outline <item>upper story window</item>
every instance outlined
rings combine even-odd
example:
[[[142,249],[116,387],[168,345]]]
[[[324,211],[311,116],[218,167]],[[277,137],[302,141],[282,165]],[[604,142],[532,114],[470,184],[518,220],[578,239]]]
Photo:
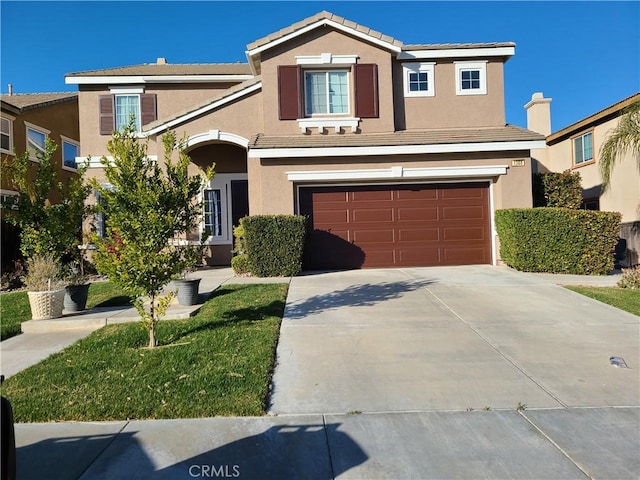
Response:
[[[487,63],[485,60],[481,62],[455,62],[456,80],[456,95],[479,95],[486,94],[487,92],[486,67]]]
[[[405,97],[430,96],[435,96],[434,67],[434,62],[423,62],[421,63],[403,63],[404,89]]]
[[[156,104],[156,94],[144,94],[142,88],[114,88],[111,95],[103,95],[99,96],[99,116],[100,134],[105,135],[110,135],[115,130],[122,130],[128,123],[133,114],[134,124],[136,131],[141,131],[143,126],[157,119]]]
[[[0,152],[12,154],[13,152],[13,121],[16,118],[9,116],[5,116],[4,117],[5,113],[0,119]]]
[[[347,71],[305,71],[304,75],[305,81],[305,115],[326,114],[349,114],[349,88],[347,75]]]
[[[62,152],[63,166],[70,169],[77,169],[76,159],[79,155],[79,146],[78,142],[68,138],[61,136],[62,142]]]
[[[573,151],[574,165],[578,165],[587,162],[593,161],[593,136],[592,132],[589,132],[573,139]]]
[[[50,132],[47,130],[32,124],[25,122],[26,130],[27,149],[29,152],[30,159],[36,160],[38,152],[44,153],[46,144],[46,140]]]

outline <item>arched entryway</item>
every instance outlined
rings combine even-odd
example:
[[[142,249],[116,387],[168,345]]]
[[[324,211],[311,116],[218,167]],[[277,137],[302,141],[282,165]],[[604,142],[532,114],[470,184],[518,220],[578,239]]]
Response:
[[[247,146],[248,142],[240,137],[230,134],[223,134],[214,130],[215,135],[210,133],[198,135],[189,139],[187,152],[194,164],[202,168],[206,168],[214,164],[215,175],[203,191],[204,213],[201,225],[201,231],[208,229],[210,234],[205,243],[208,247],[205,253],[205,259],[209,265],[230,265],[233,246],[233,227],[239,224],[239,219],[248,214]]]

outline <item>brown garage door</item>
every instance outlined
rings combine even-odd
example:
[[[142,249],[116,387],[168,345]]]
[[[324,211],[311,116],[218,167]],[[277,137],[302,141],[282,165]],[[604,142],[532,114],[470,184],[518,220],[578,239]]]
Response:
[[[331,269],[371,267],[422,266],[476,264],[491,263],[489,191],[487,183],[458,183],[452,184],[379,185],[363,186],[302,187],[299,191],[300,212],[310,218],[304,265],[305,269]]]

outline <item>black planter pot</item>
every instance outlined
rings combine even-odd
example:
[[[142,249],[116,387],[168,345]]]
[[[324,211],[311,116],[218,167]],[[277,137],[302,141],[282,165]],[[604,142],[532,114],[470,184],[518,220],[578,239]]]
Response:
[[[89,288],[90,284],[83,284],[81,285],[75,285],[67,286],[64,299],[64,309],[69,312],[77,312],[85,310],[87,301]]]
[[[177,297],[179,305],[194,305],[198,304],[200,278],[195,278],[193,279],[182,279],[174,280],[174,284],[176,285],[178,289]]]

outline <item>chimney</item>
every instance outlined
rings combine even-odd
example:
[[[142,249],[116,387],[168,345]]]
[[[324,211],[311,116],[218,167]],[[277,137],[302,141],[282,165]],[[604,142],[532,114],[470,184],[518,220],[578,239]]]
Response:
[[[157,60],[157,65],[166,65],[167,63],[166,58],[162,57],[158,57]]]
[[[11,96],[13,95],[13,86],[12,84],[8,84],[8,95]]]
[[[524,105],[524,107],[527,111],[527,127],[528,129],[546,136],[551,135],[551,119],[550,104],[553,99],[544,97],[542,92],[537,92],[532,95],[531,101]]]

